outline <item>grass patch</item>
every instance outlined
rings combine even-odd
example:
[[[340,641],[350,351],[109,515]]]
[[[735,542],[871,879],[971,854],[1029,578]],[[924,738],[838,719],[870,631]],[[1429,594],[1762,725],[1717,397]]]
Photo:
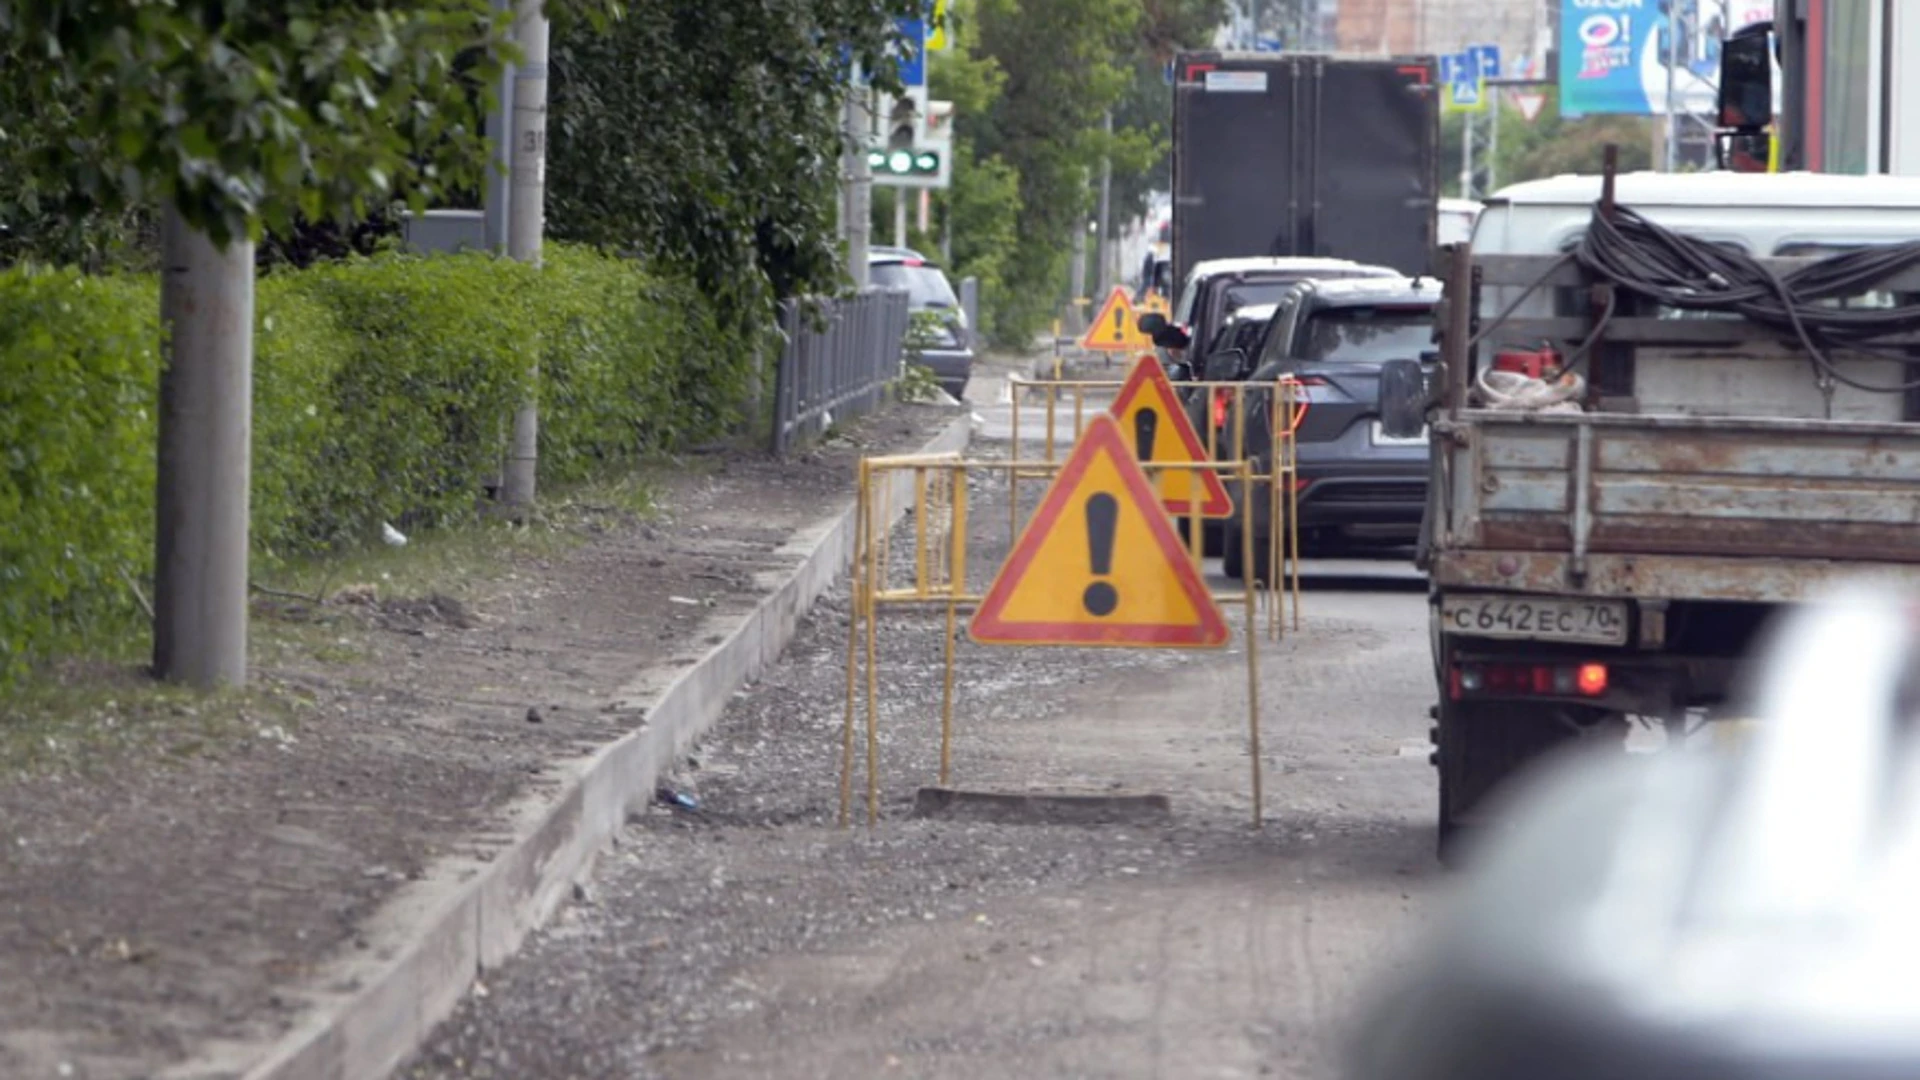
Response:
[[[36,672],[11,689],[0,705],[0,775],[25,777],[56,773],[90,775],[110,770],[133,758],[150,763],[190,758],[245,737],[286,743],[306,701],[288,688],[271,684],[207,694],[153,681],[141,667],[97,661],[75,661],[57,669]]]
[[[517,566],[561,557],[599,533],[657,518],[663,477],[700,470],[682,462],[658,458],[636,468],[545,494],[539,511],[527,525],[491,519],[412,535],[404,546],[376,546],[329,558],[292,559],[271,570],[256,566],[249,638],[253,686],[207,694],[154,681],[147,672],[151,630],[142,616],[127,617],[124,630],[85,656],[43,666],[27,675],[0,700],[0,776],[93,772],[136,757],[149,762],[175,760],[215,751],[237,739],[291,737],[311,700],[294,687],[271,678],[271,672],[314,667],[343,672],[373,657],[369,603],[339,602],[343,594],[386,605],[449,596],[471,605],[513,578]]]

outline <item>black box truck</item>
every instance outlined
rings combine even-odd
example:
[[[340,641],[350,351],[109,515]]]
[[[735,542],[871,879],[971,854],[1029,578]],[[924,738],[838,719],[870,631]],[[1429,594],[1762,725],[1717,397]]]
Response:
[[[1358,57],[1330,54],[1280,54],[1198,51],[1178,54],[1174,62],[1172,285],[1177,290],[1195,262],[1238,256],[1328,256],[1393,267],[1409,275],[1431,273],[1439,192],[1439,85],[1434,57]]]

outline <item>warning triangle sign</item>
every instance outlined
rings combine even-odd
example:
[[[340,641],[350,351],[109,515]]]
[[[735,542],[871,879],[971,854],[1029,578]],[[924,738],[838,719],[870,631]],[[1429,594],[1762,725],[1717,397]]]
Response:
[[[1137,329],[1137,312],[1123,287],[1116,286],[1110,293],[1099,312],[1090,322],[1088,328],[1079,341],[1080,348],[1100,351],[1135,351],[1152,348],[1153,343],[1149,337]]]
[[[1123,438],[1118,422],[1105,413],[1093,416],[1001,568],[969,624],[970,636],[984,644],[1210,648],[1225,644],[1228,634],[1224,619]]]
[[[1156,356],[1147,353],[1135,363],[1109,411],[1117,419],[1138,460],[1144,463],[1203,463],[1210,459]],[[1152,481],[1160,493],[1162,503],[1171,513],[1212,518],[1229,516],[1232,505],[1218,473],[1211,469],[1192,470],[1166,469],[1153,471]],[[1200,489],[1199,508],[1194,509],[1196,484]]]
[[[1518,110],[1526,121],[1531,122],[1537,119],[1545,103],[1545,94],[1533,92],[1515,92],[1512,98]]]

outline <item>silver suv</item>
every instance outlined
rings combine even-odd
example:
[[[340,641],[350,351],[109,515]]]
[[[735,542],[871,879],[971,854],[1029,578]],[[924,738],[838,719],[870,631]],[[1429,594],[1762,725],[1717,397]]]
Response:
[[[932,338],[921,343],[919,362],[931,369],[940,386],[957,400],[963,399],[975,357],[975,337],[957,296],[943,270],[911,248],[875,247],[869,253],[869,272],[871,285],[907,289],[910,309],[915,316],[930,314],[937,318],[922,321],[930,325]]]

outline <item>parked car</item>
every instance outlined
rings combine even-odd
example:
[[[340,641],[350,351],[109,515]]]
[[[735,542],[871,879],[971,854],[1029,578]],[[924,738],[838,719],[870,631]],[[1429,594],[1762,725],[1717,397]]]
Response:
[[[1251,305],[1237,309],[1228,315],[1203,354],[1210,359],[1236,356],[1243,359],[1260,355],[1279,305],[1268,303]],[[1226,448],[1231,420],[1232,393],[1216,388],[1209,394],[1201,394],[1197,388],[1186,388],[1183,396],[1188,418],[1203,446],[1218,449]],[[1195,380],[1214,381],[1213,376],[1220,375],[1225,380],[1240,379],[1251,369],[1245,363],[1228,373],[1224,366],[1214,371],[1202,370],[1191,373]],[[1222,453],[1216,453],[1215,457],[1228,457]]]
[[[1153,340],[1170,380],[1177,382],[1203,379],[1202,355],[1189,356],[1194,341],[1206,347],[1215,340],[1222,325],[1242,309],[1275,303],[1291,286],[1303,280],[1400,276],[1394,269],[1344,259],[1313,257],[1249,257],[1205,261],[1195,264],[1184,283],[1170,318],[1154,312],[1141,316],[1137,326]],[[1181,393],[1190,419],[1204,446],[1207,440],[1206,417],[1228,405],[1224,395],[1207,395],[1198,388],[1187,388]],[[1209,555],[1219,554],[1221,533],[1218,520],[1210,520],[1202,530],[1202,550]],[[1175,519],[1183,537],[1190,527],[1183,516]]]
[[[957,400],[963,399],[975,358],[975,335],[944,271],[920,253],[907,248],[875,246],[869,251],[869,273],[871,285],[906,289],[910,310],[915,316],[930,315],[935,318],[925,320],[933,336],[921,344],[919,362],[931,370],[940,386]]]
[[[1387,267],[1363,264],[1345,259],[1309,257],[1249,257],[1205,261],[1195,264],[1185,280],[1169,317],[1150,312],[1140,317],[1137,327],[1154,341],[1163,366],[1174,380],[1198,377],[1187,354],[1192,342],[1209,343],[1227,317],[1241,307],[1274,303],[1292,284],[1310,277],[1324,279],[1354,277],[1397,276],[1399,272]]]
[[[1383,370],[1393,361],[1412,361],[1429,368],[1435,361],[1434,310],[1443,290],[1438,278],[1393,278],[1302,282],[1280,301],[1251,379],[1269,383],[1286,374],[1299,381],[1305,406],[1295,431],[1299,526],[1316,539],[1411,543],[1417,538],[1428,487],[1428,442],[1426,432],[1395,438],[1384,433],[1379,396]],[[1273,457],[1272,392],[1249,393],[1245,454],[1265,473]],[[1271,544],[1269,486],[1259,485],[1252,494],[1256,557],[1264,561]],[[1242,548],[1229,544],[1222,554],[1228,576],[1242,577]],[[1227,533],[1234,536],[1246,507],[1235,505]]]

